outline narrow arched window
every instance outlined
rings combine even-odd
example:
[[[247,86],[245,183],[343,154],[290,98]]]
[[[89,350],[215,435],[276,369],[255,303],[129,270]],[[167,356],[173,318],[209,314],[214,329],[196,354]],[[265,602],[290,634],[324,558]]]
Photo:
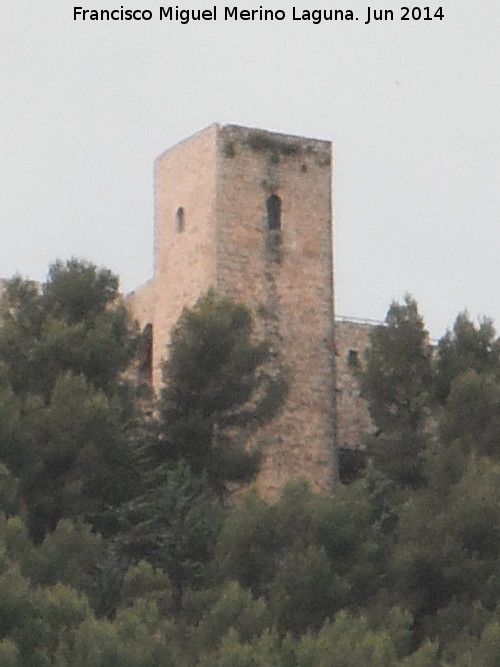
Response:
[[[183,232],[185,227],[185,216],[183,207],[179,207],[176,212],[176,229],[178,233]]]
[[[281,227],[281,201],[278,196],[273,194],[268,198],[266,202],[267,212],[267,223],[269,230],[279,230]]]

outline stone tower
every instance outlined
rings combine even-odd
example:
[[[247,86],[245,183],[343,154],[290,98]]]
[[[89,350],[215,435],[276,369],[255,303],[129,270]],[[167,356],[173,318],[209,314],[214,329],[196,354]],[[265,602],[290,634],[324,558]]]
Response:
[[[243,301],[253,310],[259,329],[269,337],[281,361],[288,369],[289,393],[281,413],[256,436],[266,443],[257,485],[267,498],[274,498],[289,479],[306,476],[317,489],[330,490],[336,476],[334,406],[335,402],[331,187],[332,155],[329,142],[234,126],[213,125],[163,153],[155,163],[155,261],[154,278],[130,297],[130,304],[141,325],[153,324],[153,386],[158,389],[161,384],[161,365],[166,356],[170,333],[184,306],[192,306],[200,295],[213,286],[217,293]]]

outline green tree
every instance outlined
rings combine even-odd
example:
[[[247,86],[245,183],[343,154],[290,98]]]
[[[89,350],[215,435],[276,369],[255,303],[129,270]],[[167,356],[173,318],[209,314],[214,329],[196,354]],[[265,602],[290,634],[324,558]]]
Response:
[[[14,514],[19,510],[20,502],[18,485],[17,481],[13,476],[8,468],[4,464],[0,464],[0,511],[9,516]]]
[[[298,636],[310,629],[317,630],[328,616],[332,616],[335,610],[346,598],[345,582],[334,574],[331,563],[324,548],[313,545],[302,548],[298,547],[287,551],[270,591],[270,604],[278,629],[283,632],[289,631]]]
[[[28,510],[27,523],[37,541],[55,527],[60,519],[82,517],[92,521],[101,529],[108,529],[106,522],[99,517],[110,505],[115,507],[128,498],[138,475],[133,468],[133,458],[129,445],[128,423],[124,421],[123,408],[116,398],[108,398],[105,393],[89,384],[82,375],[76,376],[70,373],[59,374],[47,404],[38,397],[33,397],[25,402],[25,420],[23,426],[25,452],[22,467],[18,469],[20,490]]]
[[[276,523],[272,509],[263,501],[255,490],[253,488],[243,496],[225,521],[218,539],[216,566],[222,577],[234,578],[245,588],[250,588],[255,595],[262,595],[266,593],[275,574],[277,553],[281,546],[281,541],[278,535]]]
[[[38,588],[32,592],[33,618],[23,627],[21,645],[26,658],[37,657],[42,663],[43,657],[52,658],[56,653],[61,639],[66,636],[72,636],[82,623],[91,616],[90,606],[85,596],[78,593],[71,588],[57,583],[55,586]]]
[[[230,582],[223,587],[218,598],[202,617],[196,629],[195,641],[201,654],[213,651],[218,647],[221,641],[230,629],[237,632],[239,640],[243,642],[250,642],[259,638],[270,624],[271,620],[269,611],[266,604],[262,598],[254,599],[249,591],[243,589],[235,582]]]
[[[496,333],[491,318],[482,318],[477,326],[470,318],[468,314],[465,312],[458,315],[451,331],[449,330],[439,342],[436,366],[435,392],[437,399],[441,404],[445,402],[450,392],[453,380],[468,371],[474,371],[480,374],[487,374],[500,380],[500,343],[496,338]]]
[[[168,576],[164,571],[158,568],[154,568],[147,560],[142,560],[128,568],[123,578],[120,594],[120,607],[126,607],[132,605],[135,601],[140,600],[148,602],[154,602],[160,611],[166,611],[172,609],[172,586]]]
[[[164,642],[157,621],[155,608],[147,605],[138,605],[138,607],[126,610],[118,615],[114,622],[88,617],[77,629],[71,637],[62,637],[53,662],[58,667],[87,667],[91,665],[95,667],[162,667],[174,664],[170,657],[168,648]]]
[[[21,575],[19,566],[12,564],[7,570],[0,575],[0,639],[4,638],[11,632],[21,627],[27,617],[32,613],[31,608],[30,589],[29,580]]]
[[[439,429],[442,443],[446,446],[457,445],[465,452],[473,451],[490,456],[498,460],[500,459],[500,385],[489,373],[480,373],[470,368],[453,380],[440,420]]]
[[[0,461],[10,469],[16,475],[22,468],[29,456],[26,445],[25,438],[25,417],[22,400],[15,394],[9,384],[6,376],[5,367],[0,363]]]
[[[316,637],[309,634],[305,635],[297,649],[297,667],[328,667],[332,665],[339,667],[357,667],[361,665],[369,665],[373,667],[393,667],[396,661],[396,653],[394,645],[389,634],[385,630],[374,631],[369,628],[366,618],[362,617],[357,618],[345,612],[340,612],[334,622],[325,624]]]
[[[0,460],[18,478],[20,497],[26,503],[28,526],[38,541],[55,527],[60,518],[83,516],[108,533],[113,529],[111,509],[129,498],[139,481],[134,468],[134,450],[140,416],[133,404],[133,392],[122,375],[134,355],[137,333],[118,297],[118,278],[106,269],[100,269],[89,263],[73,259],[66,262],[56,261],[50,268],[47,281],[40,287],[17,276],[7,282],[0,303]]]
[[[231,628],[223,638],[217,652],[204,658],[199,663],[201,667],[260,667],[264,665],[268,667],[296,667],[294,643],[288,639],[286,647],[281,643],[276,633],[265,631],[257,641],[247,642],[242,641],[235,629]]]
[[[265,341],[255,342],[251,314],[245,306],[226,298],[219,298],[211,291],[190,310],[185,309],[172,333],[169,355],[164,372],[165,385],[160,404],[163,434],[159,458],[175,460],[183,459],[197,473],[205,472],[216,489],[223,492],[227,481],[246,481],[255,474],[258,464],[258,452],[245,451],[244,442],[250,431],[274,415],[282,401],[286,387],[282,374],[278,373],[271,376],[267,363],[270,359],[269,348]]]
[[[500,661],[500,623],[497,621],[491,621],[484,629],[478,641],[477,637],[470,637],[468,650],[463,651],[456,656],[454,664],[460,667],[474,667],[479,664],[482,667],[496,667]]]
[[[134,562],[145,559],[153,566],[167,573],[173,588],[173,597],[176,610],[180,610],[185,587],[189,584],[196,584],[203,576],[207,564],[212,559],[218,534],[221,528],[224,510],[220,501],[204,478],[195,476],[186,465],[180,464],[165,472],[165,477],[141,496],[136,497],[122,507],[120,513],[121,520],[120,533],[116,539],[121,552]]]
[[[60,373],[70,371],[76,374],[83,374],[91,384],[108,392],[115,392],[122,372],[127,368],[133,354],[136,333],[124,307],[118,298],[118,278],[107,269],[100,269],[90,263],[72,259],[64,263],[58,260],[50,267],[47,281],[39,288],[32,282],[15,277],[6,283],[0,306],[0,361],[4,364],[9,384],[17,395],[33,394],[48,398]]]
[[[423,432],[430,402],[433,377],[429,339],[415,301],[407,295],[403,304],[392,303],[383,326],[376,327],[370,335],[371,343],[362,377],[362,392],[367,402],[378,433],[368,440],[368,450],[378,467],[393,480],[404,486],[416,487],[422,483],[423,454],[426,446],[426,438]]]
[[[499,481],[500,467],[487,458],[471,456],[464,474],[459,481],[445,488],[421,490],[408,499],[400,509],[399,540],[392,554],[392,578],[395,596],[414,616],[420,628],[429,626],[430,634],[439,631],[439,620],[446,617],[444,611],[454,601],[469,605],[465,615],[472,618],[472,604],[478,600],[487,609],[495,608],[499,594],[500,576],[498,561],[500,550],[500,490]],[[463,629],[458,623],[455,632],[460,633]]]
[[[20,667],[19,656],[19,650],[16,644],[9,640],[0,640],[0,663],[5,667]]]
[[[266,597],[281,632],[290,630],[299,635],[308,627],[318,628],[327,617],[344,607],[358,608],[376,595],[383,579],[391,537],[381,540],[385,516],[371,497],[368,485],[364,480],[338,489],[334,497],[312,492],[304,481],[287,485],[279,501],[272,505],[265,504],[254,491],[250,491],[233,510],[224,525],[218,541],[216,562],[217,570],[223,577],[237,580],[242,586],[250,588],[255,595]]]
[[[436,642],[427,641],[419,647],[416,651],[398,663],[399,667],[444,667],[443,664],[439,658],[439,644]]]
[[[120,594],[123,573],[119,567],[111,544],[92,531],[90,525],[65,519],[60,521],[55,530],[46,535],[42,543],[36,546],[31,552],[24,569],[34,585],[41,586],[55,586],[59,583],[71,588],[76,592],[85,594],[95,613],[103,615],[113,611]],[[116,570],[114,580],[109,574],[112,569]]]

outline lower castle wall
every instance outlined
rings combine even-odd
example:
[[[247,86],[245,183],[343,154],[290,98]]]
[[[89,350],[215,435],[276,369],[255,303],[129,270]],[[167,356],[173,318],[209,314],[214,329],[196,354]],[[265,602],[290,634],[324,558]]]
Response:
[[[360,395],[360,388],[353,366],[353,362],[362,365],[367,351],[370,345],[370,333],[377,323],[338,319],[335,324],[336,380],[337,402],[337,448],[358,448],[363,446],[364,437],[373,431],[374,427],[366,402]]]

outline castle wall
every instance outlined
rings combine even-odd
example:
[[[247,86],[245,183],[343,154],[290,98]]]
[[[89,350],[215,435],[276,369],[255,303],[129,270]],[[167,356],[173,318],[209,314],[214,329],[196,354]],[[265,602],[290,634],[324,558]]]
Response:
[[[267,498],[277,497],[287,480],[303,476],[308,477],[313,486],[324,491],[331,491],[336,473],[334,441],[333,281],[332,276],[331,169],[331,147],[329,143],[228,126],[220,130],[217,172],[217,291],[247,303],[254,310],[261,332],[270,339],[279,361],[288,370],[289,392],[280,414],[257,435],[265,445],[257,486]],[[281,231],[270,231],[268,227],[266,200],[273,194],[281,199]]]
[[[374,426],[365,400],[360,396],[360,389],[356,374],[356,365],[362,366],[366,353],[370,344],[370,332],[377,323],[349,320],[342,320],[338,319],[335,324],[336,373],[337,391],[337,443],[339,448],[358,448],[363,446],[364,437],[373,431]]]
[[[155,310],[153,320],[153,385],[158,391],[162,382],[162,363],[166,358],[171,329],[177,321],[183,308],[193,306],[199,296],[215,285],[216,275],[215,197],[217,126],[213,126],[170,149],[158,158],[155,165],[155,253],[154,288]],[[183,213],[183,230],[178,230],[178,212],[180,208]]]
[[[153,322],[155,307],[155,288],[154,281],[151,279],[131,293],[127,295],[126,300],[127,306],[134,318],[138,323],[141,330],[147,325]]]

